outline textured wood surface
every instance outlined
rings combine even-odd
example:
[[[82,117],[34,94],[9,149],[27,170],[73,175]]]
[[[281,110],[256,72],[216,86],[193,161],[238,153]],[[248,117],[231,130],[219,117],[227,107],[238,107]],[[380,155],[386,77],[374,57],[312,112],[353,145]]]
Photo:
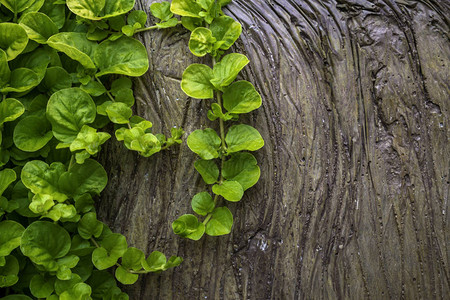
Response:
[[[184,263],[176,269],[142,277],[136,285],[126,288],[132,299],[446,299],[450,296],[449,189],[450,148],[449,141],[450,78],[449,1],[379,0],[309,0],[234,0],[225,11],[243,24],[243,35],[233,50],[247,55],[251,60],[241,77],[252,82],[263,96],[263,107],[241,121],[257,127],[266,141],[265,147],[256,153],[262,174],[259,184],[247,191],[240,203],[227,205],[236,217],[232,234],[222,237],[207,237],[198,242],[184,240],[171,233],[171,222],[183,213],[190,213],[190,198],[205,187],[192,165],[196,157],[184,144],[149,158],[142,158],[128,151],[117,142],[108,143],[102,158],[110,175],[109,185],[99,204],[101,219],[127,236],[130,244],[147,251],[157,250],[184,257]],[[189,133],[196,129],[217,124],[206,119],[209,102],[185,97],[179,86],[182,72],[191,63],[201,61],[188,52],[188,32],[181,28],[147,33],[141,36],[150,56],[150,70],[145,76],[136,80],[137,113],[153,121],[155,132],[168,133],[171,126],[181,126]],[[148,10],[149,1],[138,1],[137,8]]]

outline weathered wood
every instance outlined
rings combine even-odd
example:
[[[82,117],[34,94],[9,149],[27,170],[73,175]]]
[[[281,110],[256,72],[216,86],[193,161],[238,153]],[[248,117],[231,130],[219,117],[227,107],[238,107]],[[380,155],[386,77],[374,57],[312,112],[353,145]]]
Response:
[[[243,35],[233,51],[247,55],[251,61],[241,76],[254,83],[263,97],[263,107],[242,121],[258,128],[266,142],[265,147],[256,153],[263,174],[259,183],[248,191],[240,203],[228,205],[236,218],[232,234],[222,237],[207,237],[198,242],[184,240],[171,233],[171,222],[182,213],[190,213],[190,198],[204,187],[192,165],[196,158],[185,144],[149,158],[140,158],[116,142],[108,143],[103,159],[111,179],[99,205],[101,218],[128,237],[130,244],[148,251],[158,250],[186,258],[181,267],[163,273],[144,276],[136,285],[126,288],[132,299],[395,299],[444,299],[450,295],[449,270],[449,179],[450,157],[449,134],[449,101],[450,55],[449,30],[450,2],[437,0],[377,0],[315,0],[234,0],[225,11],[244,25]],[[150,71],[136,82],[137,113],[153,121],[155,132],[168,133],[171,126],[181,126],[189,133],[203,126],[217,126],[205,118],[209,102],[186,98],[179,86],[182,71],[191,63],[198,61],[187,49],[188,32],[182,28],[146,33],[141,37],[150,55]],[[138,8],[148,10],[148,1],[138,1]]]

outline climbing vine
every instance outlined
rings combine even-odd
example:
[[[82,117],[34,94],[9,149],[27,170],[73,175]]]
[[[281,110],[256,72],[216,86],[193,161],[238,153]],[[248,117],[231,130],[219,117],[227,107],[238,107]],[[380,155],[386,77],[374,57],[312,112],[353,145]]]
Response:
[[[52,299],[129,299],[117,285],[116,279],[123,284],[134,284],[140,274],[163,271],[181,264],[182,258],[175,256],[168,258],[158,250],[146,257],[141,250],[128,246],[125,236],[113,232],[97,218],[94,200],[107,185],[107,175],[103,167],[94,159],[110,136],[109,132],[113,127],[115,138],[127,148],[147,157],[181,142],[182,128],[172,128],[170,137],[151,133],[151,122],[133,114],[134,99],[130,77],[139,77],[147,72],[149,66],[147,50],[134,36],[141,32],[173,27],[181,24],[190,31],[189,49],[197,56],[212,55],[212,67],[194,63],[183,72],[181,87],[188,96],[200,99],[214,99],[207,118],[219,121],[219,134],[213,129],[196,130],[189,135],[187,144],[200,158],[194,166],[206,183],[211,185],[214,198],[206,191],[196,194],[192,200],[193,211],[204,217],[202,223],[192,214],[183,215],[172,223],[175,234],[198,241],[204,233],[214,236],[230,233],[233,220],[230,210],[219,202],[221,198],[233,202],[239,201],[245,191],[259,180],[260,170],[253,155],[246,151],[255,151],[265,144],[255,128],[242,124],[225,125],[236,122],[241,114],[250,112],[261,105],[261,97],[248,81],[233,81],[249,61],[243,54],[225,54],[242,32],[241,25],[223,13],[222,8],[230,0],[179,0],[152,4],[150,8],[153,16],[161,21],[146,28],[147,14],[143,11],[133,10],[135,0],[0,0],[0,175],[0,288],[5,288],[5,299],[26,299],[30,297]]]

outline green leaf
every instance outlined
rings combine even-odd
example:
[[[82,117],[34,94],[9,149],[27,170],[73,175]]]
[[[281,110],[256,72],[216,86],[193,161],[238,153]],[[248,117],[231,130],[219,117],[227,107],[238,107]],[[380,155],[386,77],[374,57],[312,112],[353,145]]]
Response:
[[[205,227],[203,223],[199,222],[197,218],[193,215],[189,214],[186,214],[181,216],[176,220],[172,224],[172,228],[175,234],[180,235],[180,236],[194,240],[199,240],[203,235],[205,231]]]
[[[213,44],[216,42],[216,38],[212,34],[211,30],[203,27],[197,27],[191,34],[189,42],[189,48],[192,53],[197,56],[201,57],[211,52],[213,48]]]
[[[45,76],[42,82],[43,87],[47,89],[52,94],[60,90],[72,87],[72,79],[69,73],[64,69],[60,67],[56,66],[57,67],[49,67],[46,71]]]
[[[233,217],[231,211],[226,207],[218,207],[212,212],[212,217],[209,221],[206,226],[206,234],[213,236],[218,236],[228,234],[230,234],[233,223]]]
[[[138,151],[143,157],[148,157],[161,150],[161,143],[155,135],[149,133],[145,133],[144,128],[137,126],[130,129],[124,128],[118,129],[115,133],[117,140],[121,141],[123,140],[126,147],[131,150]]]
[[[218,118],[222,119],[222,120],[226,121],[230,120],[234,118],[234,115],[232,114],[223,114],[221,106],[217,103],[212,103],[211,106],[211,110],[208,111],[208,119],[212,121],[213,121]]]
[[[25,109],[22,103],[19,101],[15,99],[11,98],[8,98],[0,102],[0,125],[4,124],[2,123],[13,121],[19,117],[24,113]]]
[[[77,210],[77,212],[82,213],[87,213],[94,210],[94,200],[93,200],[91,195],[87,193],[79,196],[74,197],[75,202],[75,206]]]
[[[98,221],[96,215],[96,213],[92,212],[88,212],[90,213],[85,214],[78,223],[78,232],[80,236],[84,239],[89,239],[93,236],[97,238],[100,236],[103,230],[103,226],[102,222]]]
[[[20,248],[24,255],[30,258],[30,260],[36,264],[44,266],[48,271],[56,271],[58,267],[56,259],[65,256],[68,252],[70,248],[71,242],[69,234],[67,231],[58,225],[50,222],[42,221],[35,221],[26,228],[22,236]]]
[[[132,26],[135,24],[140,24],[142,28],[143,27],[144,27],[147,20],[147,15],[144,11],[140,10],[133,10],[127,17],[127,23]]]
[[[20,246],[21,238],[22,234],[25,229],[22,225],[14,221],[10,220],[5,220],[0,223],[0,257],[4,257],[9,255],[14,249]],[[5,175],[0,172],[0,176]],[[0,177],[0,182],[4,179]]]
[[[213,211],[215,204],[211,196],[208,192],[203,192],[196,194],[193,198],[191,204],[193,210],[198,214],[204,216]]]
[[[132,247],[131,247],[127,249],[127,250],[123,255],[121,263],[123,267],[137,271],[141,269],[142,267],[142,262],[145,261],[145,256],[143,252],[139,249]]]
[[[14,170],[12,169],[5,169],[0,171],[0,196],[1,196],[8,186],[16,180],[16,174]]]
[[[62,300],[83,300],[90,299],[91,291],[92,293],[91,287],[87,284],[86,284],[82,282],[76,284],[70,289],[65,291],[61,294],[59,299]]]
[[[248,58],[244,55],[237,53],[232,53],[223,57],[220,62],[215,65],[213,69],[213,79],[211,79],[211,82],[217,89],[221,90],[225,87],[229,85],[234,81],[238,74],[249,62]]]
[[[51,195],[56,201],[62,202],[67,199],[67,195],[60,190],[58,182],[59,178],[61,177],[65,170],[65,166],[61,163],[57,162],[53,163],[49,166],[45,162],[38,160],[34,160],[26,163],[21,172],[21,177],[23,184],[35,194],[44,194]]]
[[[9,86],[7,86],[1,89],[0,90],[2,93],[15,92],[20,93],[25,92],[38,85],[40,81],[38,74],[32,70],[27,68],[17,68],[12,71],[11,74]]]
[[[120,282],[123,284],[134,284],[138,279],[138,274],[133,274],[128,272],[124,267],[121,266],[117,268],[115,272],[115,276],[119,282]]]
[[[49,38],[53,35],[58,33],[58,28],[54,22],[46,15],[40,12],[32,12],[26,14],[21,18],[19,23],[25,30],[28,35],[28,38],[42,44],[45,44]]]
[[[239,152],[232,154],[230,159],[224,162],[222,173],[223,177],[228,180],[236,181],[240,183],[244,191],[256,184],[259,179],[260,175],[260,169],[257,165],[256,158],[252,154],[244,152]]]
[[[114,41],[106,40],[99,45],[93,59],[101,71],[95,76],[100,76],[108,74],[120,74],[130,76],[141,76],[148,71],[149,64],[148,57],[146,48],[138,40],[127,37],[122,37]]]
[[[110,267],[114,265],[117,261],[126,251],[128,246],[125,238],[123,235],[116,233],[112,233],[104,238],[100,243],[101,247],[94,250],[92,254],[92,260],[94,264],[97,269],[102,270]]]
[[[202,159],[206,160],[210,160],[219,156],[218,150],[221,144],[221,138],[217,135],[216,131],[210,128],[203,130],[196,130],[190,134],[187,140],[187,144],[190,149],[195,153],[199,155]]]
[[[55,204],[55,203],[52,196],[44,194],[36,194],[35,196],[34,194],[32,201],[29,206],[29,209],[34,213],[43,215],[47,213]]]
[[[102,12],[102,18],[109,18],[120,15],[124,14],[132,10],[135,4],[135,0],[106,0],[104,8]],[[92,0],[95,1],[97,0]]]
[[[18,281],[19,277],[17,276],[19,273],[19,264],[18,260],[13,256],[11,255],[6,257],[4,262],[0,267],[0,288],[2,288],[7,287],[15,285]],[[9,297],[5,297],[4,299],[8,298]]]
[[[0,88],[4,86],[8,83],[10,79],[11,73],[8,63],[6,52],[1,49],[0,50]]]
[[[166,1],[164,1],[160,3],[153,3],[150,5],[150,9],[153,16],[163,21],[166,21],[172,18],[173,14],[170,10],[170,2]]]
[[[84,91],[93,96],[96,97],[103,95],[106,91],[106,88],[101,83],[94,81],[90,81],[89,83],[85,85],[81,85],[80,88]]]
[[[98,44],[95,42],[88,40],[85,33],[73,32],[62,32],[56,34],[52,36],[47,40],[47,44],[51,47],[59,51],[64,53],[72,59],[77,61],[87,69],[96,69],[96,65],[94,63],[92,59],[97,48]]]
[[[183,26],[187,29],[191,31],[195,30],[195,28],[204,26],[203,25],[203,21],[201,18],[193,17],[182,17],[181,20]]]
[[[178,19],[174,18],[172,18],[167,21],[159,23],[155,23],[158,29],[162,29],[174,27],[178,25]]]
[[[227,16],[222,16],[215,18],[211,24],[210,28],[212,35],[216,38],[217,42],[216,49],[220,49],[225,50],[229,49],[239,37],[242,31],[242,27],[240,23],[236,21],[232,18]]]
[[[65,3],[60,3],[58,4],[54,2],[56,1],[50,0],[46,0],[40,10],[40,12],[44,13],[46,15],[54,22],[58,29],[60,29],[63,27],[66,20],[65,15],[65,11],[66,7]]]
[[[54,284],[55,293],[59,295],[63,293],[64,291],[69,290],[76,284],[82,282],[82,281],[81,277],[77,274],[72,274],[71,278],[68,280],[62,280],[56,279],[56,280]]]
[[[211,160],[197,160],[194,164],[195,169],[199,172],[206,184],[213,184],[217,182],[218,181],[219,173],[219,169],[215,161]]]
[[[12,23],[0,23],[0,47],[6,54],[7,60],[10,61],[17,57],[26,47],[28,42],[28,36],[26,32],[20,25]]]
[[[108,178],[106,172],[100,163],[91,159],[87,159],[83,164],[75,164],[71,169],[60,176],[59,183],[62,188],[68,193],[73,196],[81,195],[87,193],[96,194],[98,195],[106,186]]]
[[[19,120],[21,121],[15,126],[13,138],[14,143],[19,149],[23,151],[32,152],[37,151],[42,148],[52,139],[53,135],[50,124],[45,117],[31,116]]]
[[[11,11],[16,14],[21,12],[25,10],[34,4],[37,1],[29,0],[0,0],[1,5],[2,4]]]
[[[167,261],[166,256],[162,253],[159,251],[153,251],[149,256],[146,261],[142,263],[142,267],[143,266],[145,270],[153,272],[160,271],[164,270],[164,266],[166,265]]]
[[[107,114],[109,118],[113,123],[120,124],[125,124],[129,123],[129,119],[132,115],[132,110],[125,104],[120,102],[116,102],[107,106],[106,111]]]
[[[117,96],[120,91],[125,90],[131,90],[132,86],[132,82],[130,78],[126,77],[120,77],[112,82],[110,91],[113,96]]]
[[[229,113],[238,114],[248,113],[260,107],[262,102],[261,97],[254,87],[250,82],[246,81],[239,81],[234,83],[225,89],[223,95],[223,105]]]
[[[192,64],[186,68],[182,75],[181,88],[188,96],[199,99],[206,99],[213,98],[214,87],[210,82],[213,78],[213,70],[207,66],[202,64]]]
[[[231,126],[226,135],[225,139],[227,146],[227,152],[230,153],[246,150],[252,151],[256,151],[264,146],[264,141],[261,136],[259,132],[254,128],[248,125],[241,124]]]
[[[99,20],[103,18],[100,16],[106,2],[105,0],[67,0],[66,3],[68,8],[75,14],[81,17],[88,19],[95,20]]]
[[[40,274],[35,274],[31,279],[29,287],[32,295],[36,297],[37,298],[46,298],[50,296],[53,292],[54,290],[55,277],[50,277],[44,276]]]
[[[235,202],[240,201],[244,193],[244,191],[241,185],[236,181],[232,181],[226,180],[221,185],[217,184],[213,185],[212,190],[215,194],[222,196],[227,200],[233,202]]]
[[[101,149],[101,145],[107,141],[110,137],[109,133],[101,132],[97,132],[97,130],[87,125],[83,125],[75,140],[70,144],[70,151],[72,152],[80,150],[86,150],[90,155],[94,155],[98,153]]]
[[[65,143],[71,143],[77,136],[83,125],[91,123],[95,120],[96,114],[96,106],[90,95],[78,88],[70,88],[55,92],[50,98],[47,107],[47,117],[52,125],[54,136],[59,140]]]
[[[191,17],[199,17],[199,14],[202,10],[195,0],[172,0],[170,8],[170,11],[175,14],[182,16]]]

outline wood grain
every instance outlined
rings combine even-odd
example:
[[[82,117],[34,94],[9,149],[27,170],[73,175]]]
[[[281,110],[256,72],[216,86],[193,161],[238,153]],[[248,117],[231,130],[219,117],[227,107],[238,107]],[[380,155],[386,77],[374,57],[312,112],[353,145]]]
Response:
[[[196,156],[183,144],[149,158],[139,157],[114,141],[107,145],[102,158],[110,175],[109,184],[99,203],[100,217],[114,229],[126,235],[130,244],[149,252],[155,250],[184,257],[182,266],[162,273],[143,276],[135,285],[126,288],[132,299],[446,299],[450,295],[449,262],[449,180],[450,158],[449,133],[449,98],[450,58],[449,27],[450,5],[449,1],[379,0],[375,1],[351,0],[302,1],[298,0],[234,0],[225,12],[243,24],[243,35],[232,51],[246,54],[251,61],[242,74],[242,78],[253,82],[263,98],[263,107],[240,121],[258,128],[265,140],[265,148],[255,153],[263,174],[258,184],[246,192],[240,203],[227,205],[236,219],[231,235],[221,237],[207,237],[198,242],[184,240],[171,233],[171,222],[183,213],[190,213],[190,198],[205,187],[193,167]],[[192,99],[184,95],[179,86],[182,71],[193,62],[210,63],[207,58],[200,60],[190,54],[187,45],[189,33],[181,28],[146,33],[140,36],[150,56],[150,71],[135,81],[136,113],[153,121],[155,132],[168,133],[172,126],[182,126],[187,133],[206,126],[217,128],[217,124],[206,119],[209,101]],[[137,8],[148,10],[148,1],[137,1]]]

